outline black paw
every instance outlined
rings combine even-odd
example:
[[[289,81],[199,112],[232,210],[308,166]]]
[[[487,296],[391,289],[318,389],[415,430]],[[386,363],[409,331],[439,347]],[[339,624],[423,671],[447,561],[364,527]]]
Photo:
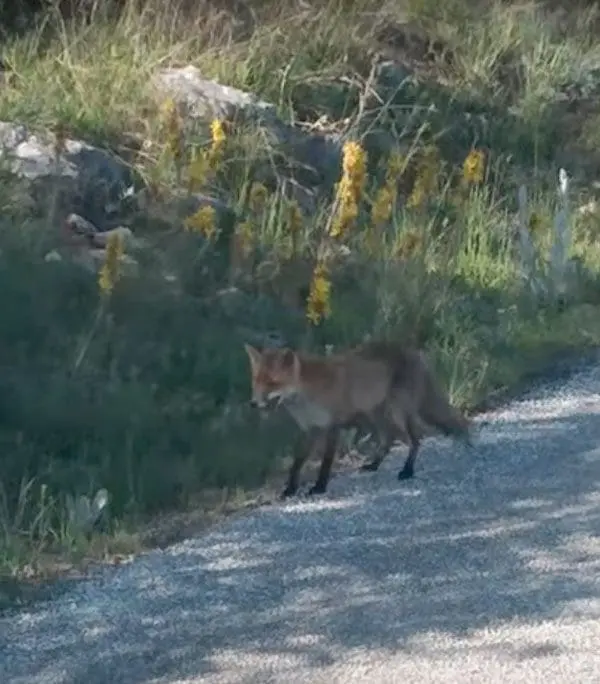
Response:
[[[360,471],[365,472],[374,472],[378,470],[380,464],[376,461],[372,461],[365,464],[360,467]]]
[[[320,495],[325,493],[326,491],[326,485],[315,484],[308,492],[308,496]]]
[[[414,472],[412,468],[408,468],[404,467],[399,473],[398,476],[398,480],[402,481],[403,480],[411,479],[413,477],[414,473]]]

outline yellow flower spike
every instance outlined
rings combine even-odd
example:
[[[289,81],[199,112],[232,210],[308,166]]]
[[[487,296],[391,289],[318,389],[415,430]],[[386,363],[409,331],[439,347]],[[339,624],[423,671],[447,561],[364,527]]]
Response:
[[[98,282],[99,289],[104,296],[110,296],[120,275],[119,265],[124,253],[124,245],[123,236],[119,233],[114,233],[109,236],[107,243],[106,255],[104,263],[99,273]]]
[[[540,215],[536,212],[532,212],[529,218],[528,225],[530,232],[535,234],[539,231],[542,226],[542,219]]]
[[[314,269],[307,301],[306,317],[314,325],[318,325],[322,320],[328,318],[331,313],[330,294],[331,296],[331,284],[328,278],[327,270],[324,264],[318,263]]]
[[[348,184],[354,196],[355,203],[359,201],[364,185],[366,177],[366,153],[358,142],[350,141],[344,144],[343,151],[343,173],[349,182]]]
[[[160,109],[162,118],[167,121],[171,120],[174,114],[177,110],[176,104],[173,98],[166,98],[161,105]]]
[[[396,191],[395,184],[391,187],[386,184],[378,191],[371,209],[371,219],[373,224],[377,226],[381,225],[389,221],[392,215],[393,207],[396,200]]]
[[[214,170],[220,162],[222,157],[223,147],[226,140],[226,136],[222,121],[218,119],[214,119],[211,124],[211,141],[212,139],[211,147],[208,153],[208,163],[210,168]]]
[[[330,235],[333,237],[338,237],[345,233],[358,216],[358,207],[354,201],[350,200],[339,207],[338,213],[333,222],[330,231]]]
[[[422,205],[426,197],[425,184],[421,182],[417,177],[415,184],[407,201],[407,206],[410,208],[416,208]]]
[[[193,159],[188,167],[188,173],[189,187],[191,191],[201,188],[206,183],[209,173],[209,164],[205,154],[197,150]]]
[[[237,244],[240,248],[241,253],[245,256],[248,256],[252,251],[254,240],[254,232],[252,222],[249,220],[245,220],[238,225],[235,232]]]
[[[265,185],[255,181],[250,188],[248,199],[248,203],[251,211],[258,213],[264,208],[269,194]]]
[[[417,172],[415,182],[407,203],[409,208],[419,208],[435,190],[436,186],[439,167],[439,152],[435,146],[430,145],[425,148],[417,165]]]
[[[397,258],[406,259],[410,258],[420,248],[422,243],[421,236],[415,232],[410,231],[400,236],[396,243],[394,252]]]
[[[287,223],[289,230],[293,233],[299,232],[302,227],[303,223],[303,216],[300,208],[297,201],[291,200],[287,206]]]
[[[212,141],[213,145],[221,145],[225,142],[226,138],[226,134],[223,125],[222,121],[218,119],[214,119],[211,123],[211,133]]]
[[[343,147],[342,176],[336,188],[336,196],[338,204],[337,215],[334,219],[329,234],[335,237],[344,234],[358,215],[358,209],[366,178],[366,166],[367,156],[360,144],[354,141],[347,141]]]
[[[406,169],[406,159],[397,150],[389,158],[386,170],[386,184],[397,181],[402,176]]]
[[[479,150],[472,150],[465,159],[463,165],[463,180],[468,184],[479,184],[484,180],[485,155],[483,151]]]
[[[215,236],[217,232],[216,223],[216,213],[215,208],[209,205],[205,205],[189,217],[185,219],[184,224],[185,229],[192,232],[196,232],[204,236],[207,240],[211,241]]]
[[[183,123],[179,114],[177,106],[173,99],[169,98],[163,104],[161,108],[161,112],[166,130],[166,141],[168,149],[175,160],[179,160],[182,156],[183,152]]]

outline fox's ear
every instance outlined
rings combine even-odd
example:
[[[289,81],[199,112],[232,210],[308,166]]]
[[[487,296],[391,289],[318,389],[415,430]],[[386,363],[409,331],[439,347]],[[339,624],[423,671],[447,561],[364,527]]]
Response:
[[[259,367],[261,360],[261,356],[260,352],[249,344],[245,343],[244,347],[249,358],[252,369]]]

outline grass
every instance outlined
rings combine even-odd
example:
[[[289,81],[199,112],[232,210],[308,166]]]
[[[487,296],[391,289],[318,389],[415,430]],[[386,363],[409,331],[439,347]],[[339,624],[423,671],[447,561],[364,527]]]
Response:
[[[135,277],[125,277],[118,266],[118,240],[99,280],[66,262],[44,263],[52,214],[33,210],[19,182],[7,175],[0,191],[0,276],[2,364],[0,400],[3,461],[0,492],[0,574],[12,577],[45,574],[63,558],[106,557],[144,547],[158,523],[195,510],[214,511],[244,500],[279,476],[289,442],[290,424],[280,415],[263,422],[246,407],[250,382],[242,344],[275,333],[292,345],[315,349],[352,346],[367,335],[404,338],[424,345],[457,404],[469,410],[498,389],[515,386],[563,352],[583,352],[600,342],[599,219],[572,212],[570,254],[579,264],[577,284],[559,301],[532,302],[519,276],[519,249],[515,225],[517,189],[525,182],[530,199],[528,229],[545,265],[555,239],[557,159],[574,178],[569,196],[573,209],[590,197],[596,168],[594,131],[600,110],[574,117],[562,96],[576,88],[586,103],[600,63],[593,11],[582,8],[561,16],[546,6],[429,1],[336,3],[293,6],[258,1],[246,14],[207,2],[188,13],[168,3],[125,3],[120,14],[107,15],[97,4],[86,18],[45,11],[30,30],[6,40],[2,56],[16,76],[0,97],[0,118],[65,133],[118,151],[152,184],[158,209],[189,183],[232,206],[234,216],[205,210],[191,216],[164,219],[143,212],[133,217],[134,233],[152,244]],[[253,92],[275,104],[282,120],[310,122],[326,119],[354,142],[337,199],[332,188],[321,188],[316,209],[304,213],[268,179],[273,152],[260,129],[231,126],[210,130],[185,128],[147,86],[158,68],[193,63],[206,76]],[[67,514],[67,495],[92,495],[103,486],[110,492],[109,514],[94,535],[83,535]],[[369,81],[374,50],[412,74],[374,97]],[[182,156],[173,141],[182,133],[186,144]],[[176,277],[176,288],[160,275],[163,268]]]

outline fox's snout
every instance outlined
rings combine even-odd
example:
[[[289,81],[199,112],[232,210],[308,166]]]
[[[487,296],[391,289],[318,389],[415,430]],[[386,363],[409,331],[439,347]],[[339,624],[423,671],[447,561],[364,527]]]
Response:
[[[255,408],[264,409],[267,407],[267,404],[263,397],[260,398],[252,397],[249,402],[251,407]]]

